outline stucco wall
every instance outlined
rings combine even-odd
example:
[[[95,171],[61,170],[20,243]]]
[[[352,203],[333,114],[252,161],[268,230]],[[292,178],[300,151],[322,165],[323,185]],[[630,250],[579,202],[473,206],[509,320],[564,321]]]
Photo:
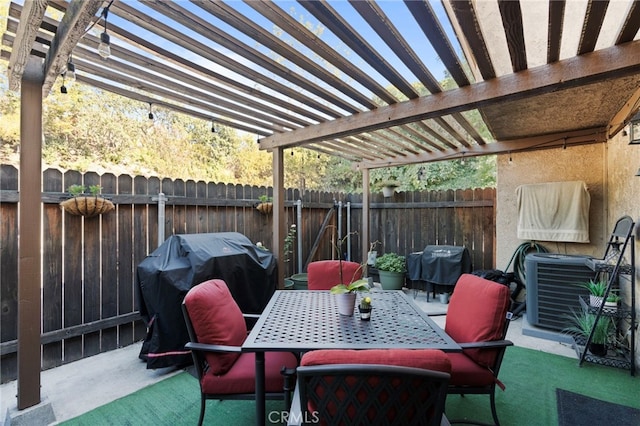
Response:
[[[604,227],[607,201],[603,198],[606,191],[605,179],[607,167],[606,154],[606,144],[589,145],[537,151],[526,153],[511,153],[511,162],[508,155],[498,156],[497,167],[496,257],[497,269],[505,269],[513,253],[519,245],[527,241],[517,239],[517,229],[518,213],[516,199],[516,187],[525,184],[570,181],[585,181],[591,198],[589,219],[590,231],[590,243],[563,243],[538,241],[551,252],[567,254],[582,254],[601,257],[608,235]]]
[[[515,190],[520,185],[524,184],[563,181],[582,180],[587,184],[591,196],[590,217],[590,244],[572,244],[539,242],[552,252],[572,254],[583,254],[601,257],[610,233],[617,219],[624,215],[629,215],[638,223],[640,216],[640,176],[635,176],[640,167],[640,145],[629,145],[629,137],[620,133],[605,144],[598,144],[560,149],[543,150],[526,153],[513,153],[509,162],[509,155],[499,155],[497,166],[496,259],[498,269],[504,269],[516,248],[525,241],[517,239],[517,211]],[[636,333],[636,365],[640,365],[640,342]],[[622,283],[622,295],[629,304],[629,293],[623,282],[629,282],[627,276]],[[636,297],[640,296],[640,279],[636,271]],[[640,265],[640,252],[636,243],[636,265]],[[636,307],[637,317],[640,317],[640,308]],[[636,232],[637,241],[640,233]]]

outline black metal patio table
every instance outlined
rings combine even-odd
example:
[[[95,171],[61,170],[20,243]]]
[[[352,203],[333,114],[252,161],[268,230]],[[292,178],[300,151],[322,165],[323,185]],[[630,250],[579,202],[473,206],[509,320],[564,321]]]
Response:
[[[357,306],[353,316],[342,316],[338,312],[335,296],[325,291],[281,290],[275,292],[243,345],[246,350],[256,352],[256,419],[258,425],[265,425],[264,352],[269,351],[282,351],[303,352],[320,349],[439,349],[449,352],[461,351],[460,346],[454,341],[407,296],[401,291],[374,291],[357,296],[356,305],[361,297],[371,296],[373,309],[370,321],[359,320]]]

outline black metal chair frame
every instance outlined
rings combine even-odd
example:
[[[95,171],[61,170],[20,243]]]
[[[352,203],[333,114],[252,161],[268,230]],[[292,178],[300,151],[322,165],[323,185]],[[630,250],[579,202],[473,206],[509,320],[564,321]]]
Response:
[[[186,305],[183,302],[181,306],[190,340],[184,347],[190,350],[193,358],[195,371],[199,382],[208,369],[208,363],[206,359],[206,353],[240,353],[245,352],[242,347],[236,346],[203,344],[198,342]],[[210,394],[204,393],[201,388],[201,398],[200,413],[198,422],[198,426],[201,426],[203,423],[207,400],[251,400],[255,399],[255,392],[250,393],[228,394]],[[266,393],[265,398],[271,400],[284,400],[286,405],[286,409],[289,409],[291,397],[292,384],[295,374],[295,370],[282,368],[281,373],[284,378],[284,392],[280,393]],[[248,327],[253,324],[258,319],[260,315],[254,314],[243,314]]]
[[[312,421],[331,424],[402,425],[435,425],[448,424],[444,415],[445,402],[450,375],[443,372],[411,367],[371,364],[330,364],[315,366],[300,366],[297,370],[297,385],[288,424]],[[377,415],[374,421],[366,417],[370,408],[381,414],[393,409],[397,414],[392,420],[383,414]],[[364,391],[368,397],[363,401],[359,401],[356,396],[358,391]],[[316,413],[308,412],[308,404],[310,400],[317,409]],[[335,414],[329,418],[327,409],[329,405],[335,408]],[[340,398],[337,391],[341,388],[347,392],[345,398]],[[428,391],[428,397],[426,401],[417,389]],[[325,388],[324,396],[320,396],[315,390],[319,387]],[[357,408],[355,418],[347,412],[353,407]],[[415,409],[409,419],[403,416]],[[376,379],[373,386],[368,382],[372,378]],[[389,398],[378,398],[382,394]]]
[[[488,394],[490,397],[490,402],[492,415],[495,425],[500,426],[495,403],[495,392],[498,381],[498,376],[507,346],[513,346],[513,342],[505,339],[512,316],[512,312],[507,312],[507,317],[502,336],[503,339],[485,342],[459,343],[463,350],[468,349],[493,349],[497,351],[496,357],[493,365],[488,368],[493,374],[495,379],[490,385],[484,386],[464,386],[466,385],[457,386],[451,385],[448,389],[448,394],[458,394],[462,396],[466,394]],[[467,424],[485,425],[485,423],[476,422],[467,420],[458,420],[452,419],[449,423],[454,424],[458,423]]]

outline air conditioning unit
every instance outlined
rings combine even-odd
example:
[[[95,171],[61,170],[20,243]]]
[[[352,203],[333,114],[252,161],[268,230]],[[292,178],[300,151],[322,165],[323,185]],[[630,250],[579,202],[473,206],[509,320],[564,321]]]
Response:
[[[577,312],[581,310],[579,295],[589,295],[589,291],[579,285],[595,278],[595,272],[588,266],[589,256],[542,253],[527,254],[525,261],[526,293],[526,313],[528,322],[532,325],[562,331],[571,323],[567,317],[572,315],[572,311]]]

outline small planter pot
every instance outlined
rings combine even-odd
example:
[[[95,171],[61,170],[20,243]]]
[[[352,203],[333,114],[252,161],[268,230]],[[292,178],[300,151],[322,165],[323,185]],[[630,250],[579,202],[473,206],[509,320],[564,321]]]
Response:
[[[607,355],[607,346],[606,344],[596,343],[590,343],[589,346],[589,353],[590,351],[593,355],[602,357]]]
[[[379,276],[381,285],[384,290],[401,290],[404,284],[405,280],[405,274],[396,272],[384,271],[379,270]]]
[[[590,300],[590,306],[595,307],[599,307],[602,305],[603,301],[603,297],[599,296],[590,295],[589,302]]]
[[[307,290],[308,288],[308,275],[305,273],[301,273],[299,274],[295,274],[290,277],[291,281],[293,281],[293,289],[296,290]]]
[[[605,302],[604,307],[607,311],[613,313],[613,312],[617,312],[618,304],[617,302]]]
[[[383,186],[382,189],[383,197],[388,198],[393,196],[395,192],[396,188],[395,186]]]
[[[371,317],[372,307],[367,308],[359,307],[360,319],[364,321],[369,321]]]
[[[343,294],[336,294],[336,299],[338,311],[341,315],[349,316],[353,316],[355,307],[356,293],[345,293]]]
[[[370,251],[368,252],[367,261],[367,265],[372,266],[374,266],[376,261],[377,255],[377,251]]]

